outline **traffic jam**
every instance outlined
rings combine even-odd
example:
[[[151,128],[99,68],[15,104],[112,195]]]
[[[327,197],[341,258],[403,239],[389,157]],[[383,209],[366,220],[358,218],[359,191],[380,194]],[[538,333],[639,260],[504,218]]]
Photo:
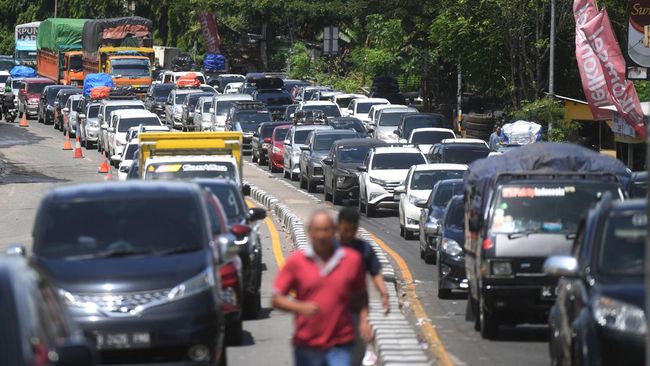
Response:
[[[453,307],[467,343],[488,349],[506,341],[517,347],[516,330],[531,331],[544,361],[553,365],[640,365],[645,363],[645,243],[647,235],[647,172],[630,170],[622,161],[574,143],[548,142],[547,127],[533,120],[502,120],[498,115],[470,113],[460,122],[440,113],[424,112],[416,101],[403,95],[395,78],[378,75],[368,90],[350,93],[306,80],[291,79],[286,72],[227,73],[224,55],[208,54],[201,65],[193,65],[189,57],[152,44],[152,21],[134,16],[105,19],[49,18],[37,24],[35,64],[0,61],[3,68],[2,131],[44,135],[71,159],[58,162],[62,166],[91,161],[97,172],[85,179],[59,180],[38,195],[28,243],[4,243],[0,267],[0,365],[83,365],[108,364],[214,365],[241,364],[228,353],[249,343],[248,353],[257,353],[249,326],[284,311],[296,317],[285,324],[295,341],[281,338],[289,365],[475,364],[449,344],[430,308]],[[290,269],[305,261],[321,267],[312,291],[334,291],[326,278],[357,256],[337,257],[339,240],[332,237],[335,253],[330,259],[317,257],[325,240],[315,230],[342,210],[353,210],[342,218],[369,232],[383,245],[371,247],[374,255],[387,256],[398,280],[380,282],[378,296],[370,279],[365,281],[366,307],[392,287],[399,305],[381,313],[385,318],[404,312],[427,359],[392,363],[391,352],[379,344],[384,334],[374,328],[378,318],[344,308],[341,318],[325,317],[326,303],[298,308],[311,293],[303,288],[309,270],[286,283],[287,304],[277,294]],[[314,215],[301,213],[310,247],[299,249],[288,231],[280,239],[288,244],[286,268],[269,269],[275,249],[265,225],[286,226],[275,211],[250,193],[263,188],[291,209],[292,197],[309,197]],[[307,323],[325,333],[331,330],[322,319],[346,319],[353,313],[352,342],[317,344],[320,335],[306,336]],[[356,342],[363,342],[360,360],[334,355],[330,348],[344,348]],[[429,287],[408,300],[406,288],[425,280]],[[339,284],[341,302],[354,297],[352,284]],[[424,305],[425,319],[408,315]],[[260,359],[257,364],[285,364],[271,359]],[[450,359],[433,338],[456,357]],[[13,225],[0,215],[0,227]],[[302,250],[302,262],[291,259]],[[323,316],[315,326],[311,316]]]

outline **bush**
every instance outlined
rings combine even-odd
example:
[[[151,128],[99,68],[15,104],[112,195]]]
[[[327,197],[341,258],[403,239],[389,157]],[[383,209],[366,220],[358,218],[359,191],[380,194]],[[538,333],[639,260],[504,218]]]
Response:
[[[511,116],[513,120],[525,120],[538,123],[546,127],[550,127],[547,137],[548,141],[563,142],[571,141],[581,126],[573,121],[568,121],[564,120],[564,108],[561,102],[551,98],[544,98],[529,102],[523,102],[520,108],[511,112]]]

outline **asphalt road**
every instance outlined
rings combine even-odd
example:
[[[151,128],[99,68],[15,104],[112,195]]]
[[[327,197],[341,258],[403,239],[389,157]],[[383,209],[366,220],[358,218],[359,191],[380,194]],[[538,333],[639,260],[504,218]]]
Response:
[[[497,366],[512,365],[547,365],[551,363],[548,353],[548,332],[545,326],[521,326],[514,328],[501,328],[499,340],[490,341],[483,340],[478,332],[474,331],[472,323],[465,321],[466,295],[462,293],[456,293],[454,299],[441,300],[437,298],[437,266],[424,263],[419,257],[418,240],[404,240],[399,234],[399,223],[397,211],[381,210],[376,218],[368,218],[363,215],[362,226],[381,240],[399,254],[406,262],[414,280],[418,297],[425,310],[452,362],[457,365],[493,365]],[[318,192],[311,194],[323,202],[319,204],[332,208],[331,202],[324,202],[323,188],[319,185]],[[420,320],[411,316],[411,320],[417,329]],[[282,173],[272,174],[276,179],[283,179]],[[299,189],[299,182],[290,182],[295,189]],[[345,204],[355,205],[358,203],[345,201]],[[395,267],[397,273],[399,268]]]
[[[45,126],[31,119],[29,128],[20,128],[17,123],[9,124],[0,120],[0,254],[8,244],[23,244],[29,249],[31,245],[31,234],[35,213],[39,202],[44,193],[55,186],[86,182],[104,182],[104,175],[96,173],[102,157],[95,151],[83,149],[84,159],[73,159],[73,152],[62,150],[64,139],[60,131],[54,130],[51,125]],[[292,331],[292,317],[288,314],[275,311],[270,308],[271,284],[278,270],[277,257],[286,257],[291,249],[290,238],[280,231],[281,225],[271,219],[259,225],[263,246],[263,261],[265,268],[262,279],[262,311],[259,319],[244,321],[244,343],[239,347],[228,347],[227,353],[229,365],[268,365],[271,359],[273,365],[290,365],[292,361],[290,342]],[[275,246],[282,249],[275,253],[271,240],[273,230],[281,243]]]

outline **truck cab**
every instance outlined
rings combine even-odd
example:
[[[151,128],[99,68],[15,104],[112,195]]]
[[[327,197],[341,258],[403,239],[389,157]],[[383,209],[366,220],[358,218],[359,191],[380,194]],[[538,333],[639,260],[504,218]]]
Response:
[[[130,86],[134,88],[136,93],[144,95],[148,90],[152,82],[150,58],[143,56],[134,56],[127,53],[121,54],[118,52],[115,54],[107,57],[105,62],[103,71],[108,74],[112,75],[115,86]]]

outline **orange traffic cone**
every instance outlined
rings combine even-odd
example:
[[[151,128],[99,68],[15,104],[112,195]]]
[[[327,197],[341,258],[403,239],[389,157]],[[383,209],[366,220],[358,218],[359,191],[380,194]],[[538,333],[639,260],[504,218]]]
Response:
[[[66,129],[65,139],[63,147],[63,150],[71,150],[73,149],[69,136],[68,130]]]
[[[104,152],[102,156],[102,161],[99,167],[98,172],[99,173],[109,173],[109,165],[106,158],[106,153]]]
[[[24,112],[22,118],[21,118],[19,126],[22,127],[29,127],[29,124],[28,124],[26,112]]]
[[[79,135],[77,134],[75,139],[74,158],[83,158],[83,156],[80,142]]]
[[[104,178],[105,181],[112,181],[113,179],[112,169],[110,165],[108,167],[108,171]]]

